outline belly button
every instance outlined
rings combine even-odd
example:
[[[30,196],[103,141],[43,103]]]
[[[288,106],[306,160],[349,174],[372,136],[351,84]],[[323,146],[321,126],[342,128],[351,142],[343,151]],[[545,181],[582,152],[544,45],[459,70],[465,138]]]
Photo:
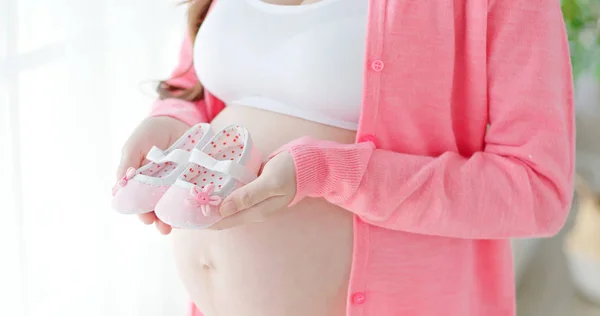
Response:
[[[203,270],[210,270],[214,269],[214,265],[210,261],[202,260],[203,261],[199,262]]]

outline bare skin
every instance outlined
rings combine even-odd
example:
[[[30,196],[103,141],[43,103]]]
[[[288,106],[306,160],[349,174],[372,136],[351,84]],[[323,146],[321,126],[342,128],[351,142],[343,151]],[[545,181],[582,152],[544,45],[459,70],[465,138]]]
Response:
[[[281,211],[263,222],[247,224],[223,231],[205,230],[173,230],[173,242],[178,269],[182,280],[195,303],[206,316],[306,316],[345,316],[346,295],[351,264],[353,239],[351,213],[320,199],[306,199],[290,209]],[[266,111],[242,107],[227,107],[211,122],[215,131],[234,122],[248,128],[257,147],[266,155],[288,142],[303,136],[308,136],[345,143],[352,143],[355,137],[353,132]]]

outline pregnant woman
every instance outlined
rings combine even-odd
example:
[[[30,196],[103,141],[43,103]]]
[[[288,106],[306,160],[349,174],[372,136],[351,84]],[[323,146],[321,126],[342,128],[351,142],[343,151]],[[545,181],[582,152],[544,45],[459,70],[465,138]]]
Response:
[[[225,219],[208,230],[173,229],[172,234],[179,273],[197,308],[194,315],[219,316],[507,316],[516,314],[510,238],[551,236],[561,228],[571,205],[573,169],[573,112],[569,54],[559,1],[537,0],[197,0],[189,3],[190,29],[181,48],[180,62],[171,79],[160,85],[161,98],[153,107],[152,115],[141,124],[126,143],[119,176],[129,167],[137,167],[153,144],[166,148],[196,122],[210,122],[215,131],[234,123],[248,128],[265,161],[258,179],[232,193],[219,208]],[[147,224],[154,223],[162,233],[170,233],[172,228],[148,213],[140,218]]]

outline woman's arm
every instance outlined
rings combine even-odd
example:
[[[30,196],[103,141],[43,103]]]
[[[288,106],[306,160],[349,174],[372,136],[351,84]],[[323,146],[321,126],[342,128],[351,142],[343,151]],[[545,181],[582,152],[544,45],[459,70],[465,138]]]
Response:
[[[567,41],[558,2],[544,0],[523,2],[519,0],[490,0],[488,23],[488,82],[490,127],[486,137],[484,150],[466,158],[450,151],[438,157],[419,156],[376,149],[372,143],[345,145],[308,139],[301,139],[284,147],[292,154],[296,166],[297,192],[293,204],[305,197],[322,197],[358,215],[367,223],[395,230],[452,237],[485,239],[519,237],[546,236],[556,233],[563,225],[571,203],[574,151],[572,88]]]
[[[195,102],[191,102],[180,99],[171,98],[161,99],[155,101],[152,107],[151,116],[169,116],[184,122],[191,126],[201,122],[209,122],[206,110],[206,104],[203,99]],[[171,78],[166,82],[171,86],[179,88],[183,90],[191,88],[198,84],[199,80],[193,67],[193,54],[192,41],[187,33],[180,49],[178,64],[172,73]]]

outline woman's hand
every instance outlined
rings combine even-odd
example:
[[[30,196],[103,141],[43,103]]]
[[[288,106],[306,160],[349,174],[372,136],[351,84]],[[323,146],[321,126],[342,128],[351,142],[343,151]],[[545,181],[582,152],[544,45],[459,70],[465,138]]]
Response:
[[[267,217],[287,207],[290,202],[294,199],[296,192],[296,176],[295,165],[292,156],[287,152],[281,152],[270,160],[262,167],[262,171],[257,179],[235,191],[226,198],[221,205],[220,212],[225,218],[211,227],[211,229],[221,230],[252,222],[260,222],[266,220]]]
[[[187,124],[173,118],[164,116],[158,117],[151,117],[144,120],[135,130],[126,142],[123,148],[121,160],[116,175],[118,179],[122,178],[126,171],[129,167],[138,168],[142,165],[146,164],[145,158],[149,150],[154,146],[165,150],[190,128]],[[171,227],[159,220],[153,212],[139,215],[139,219],[144,223],[148,225],[155,223],[158,230],[163,234],[170,234]]]

